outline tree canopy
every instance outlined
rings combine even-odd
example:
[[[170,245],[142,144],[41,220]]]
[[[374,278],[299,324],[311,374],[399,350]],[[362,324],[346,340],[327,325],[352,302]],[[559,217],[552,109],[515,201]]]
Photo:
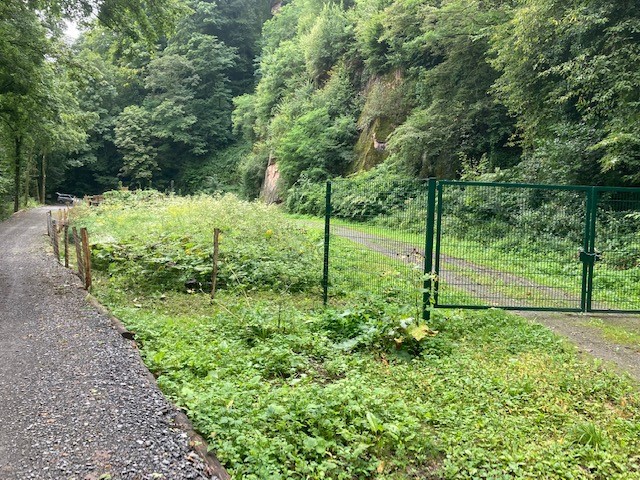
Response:
[[[109,189],[118,186],[176,188],[185,191],[238,191],[250,197],[258,194],[267,164],[276,163],[280,172],[280,196],[301,182],[317,182],[386,165],[384,170],[407,177],[475,177],[549,183],[640,184],[640,12],[636,0],[352,0],[344,2],[321,0],[223,0],[99,1],[57,0],[5,1],[0,6],[0,196],[13,195],[15,209],[28,196],[45,198],[45,190],[60,189],[79,194]],[[71,19],[84,25],[84,33],[72,46],[65,43],[61,21]]]

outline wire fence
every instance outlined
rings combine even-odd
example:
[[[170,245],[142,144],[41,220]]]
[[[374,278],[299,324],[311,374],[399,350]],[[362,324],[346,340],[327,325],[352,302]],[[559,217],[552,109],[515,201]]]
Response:
[[[438,308],[500,308],[525,310],[584,311],[640,311],[640,189],[618,189],[598,187],[486,183],[431,180],[427,182],[397,180],[373,185],[338,182],[328,188],[326,230],[325,271],[325,300],[337,301],[346,295],[370,293],[419,305],[424,311],[431,305]]]
[[[592,293],[594,310],[640,310],[640,190],[630,190],[601,189],[598,193],[594,242],[600,261],[595,262]]]
[[[47,214],[47,232],[52,246],[54,257],[62,265],[61,254],[65,267],[70,268],[71,262],[72,252],[70,248],[70,239],[75,247],[75,256],[72,257],[75,264],[75,271],[86,290],[90,290],[92,285],[91,258],[90,247],[87,229],[82,227],[79,232],[76,227],[69,229],[69,213],[68,209],[59,209],[54,212],[50,210]],[[63,246],[63,252],[60,251],[61,242]]]
[[[333,299],[348,295],[372,293],[383,295],[388,298],[398,298],[419,308],[422,304],[422,293],[424,282],[424,256],[426,224],[426,181],[402,181],[398,180],[380,184],[370,185],[364,184],[354,188],[345,183],[335,183],[330,193],[331,225],[332,238],[328,255],[333,261],[329,262],[328,276],[331,280],[328,291]]]

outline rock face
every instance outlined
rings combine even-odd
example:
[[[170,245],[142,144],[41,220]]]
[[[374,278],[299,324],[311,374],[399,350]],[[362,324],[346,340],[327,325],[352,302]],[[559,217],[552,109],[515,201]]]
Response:
[[[355,173],[368,170],[383,162],[388,157],[386,137],[394,130],[395,126],[392,122],[385,118],[377,118],[363,127],[358,140],[354,148],[355,158],[348,170],[349,175]]]
[[[412,106],[406,102],[406,86],[400,71],[396,71],[386,75],[371,78],[362,93],[365,99],[365,103],[357,123],[360,134],[354,149],[355,157],[347,172],[351,174],[368,170],[384,162],[389,155],[387,142],[396,128],[404,122]]]
[[[279,203],[280,199],[277,190],[280,175],[275,157],[271,156],[269,158],[269,163],[265,173],[265,176],[260,196],[263,201],[268,204]]]
[[[374,132],[373,140],[374,146],[374,147],[377,151],[381,151],[381,152],[386,150],[387,143],[386,141],[382,142],[377,139]]]

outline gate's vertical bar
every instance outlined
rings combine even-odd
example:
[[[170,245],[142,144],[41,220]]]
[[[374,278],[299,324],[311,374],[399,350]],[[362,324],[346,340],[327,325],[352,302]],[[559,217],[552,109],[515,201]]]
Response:
[[[435,278],[434,293],[433,298],[434,306],[438,304],[439,279],[440,263],[441,233],[443,209],[443,184],[439,182],[437,184],[437,217],[436,222],[435,245],[435,265],[434,270]]]
[[[588,253],[591,259],[588,263],[587,287],[586,304],[586,312],[592,311],[593,285],[594,268],[595,258],[595,246],[596,224],[598,197],[598,191],[596,187],[591,187],[589,194],[591,199],[590,204],[589,238]]]
[[[435,212],[436,190],[436,178],[429,178],[428,183],[427,202],[426,225],[426,231],[424,259],[424,271],[422,316],[424,321],[428,320],[430,316],[430,308],[433,280],[432,282],[433,259],[434,234]]]
[[[590,228],[591,222],[592,200],[592,189],[587,189],[585,192],[585,214],[584,227],[582,251],[584,252],[584,255],[588,254],[590,246],[590,241],[589,241],[591,229]],[[588,262],[581,257],[583,268],[582,272],[581,301],[580,308],[583,313],[587,310],[588,280],[589,273]]]
[[[325,211],[325,221],[324,244],[323,281],[322,279],[323,293],[323,304],[326,306],[328,302],[329,273],[330,235],[330,222],[332,206],[331,198],[332,190],[332,186],[330,181],[327,181],[326,186]]]

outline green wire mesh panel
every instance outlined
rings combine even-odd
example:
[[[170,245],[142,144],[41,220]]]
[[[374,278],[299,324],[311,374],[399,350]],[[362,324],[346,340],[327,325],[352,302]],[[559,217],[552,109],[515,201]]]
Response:
[[[585,188],[528,186],[511,184],[471,183],[440,181],[438,187],[438,209],[436,255],[436,269],[438,276],[437,307],[494,307],[528,309],[581,310],[583,267],[578,254],[580,248],[584,247],[587,193]],[[461,291],[469,295],[465,299],[459,295]]]
[[[426,201],[426,184],[420,181],[397,180],[385,182],[377,181],[373,184],[363,182],[358,184],[335,181],[332,187],[332,207],[329,280],[329,295],[333,302],[351,295],[365,297],[372,294],[383,296],[390,300],[395,299],[404,304],[421,306],[424,258]]]
[[[640,311],[640,189],[599,189],[596,216],[596,232],[594,245],[597,252],[601,252],[594,266],[592,298],[592,310]]]

